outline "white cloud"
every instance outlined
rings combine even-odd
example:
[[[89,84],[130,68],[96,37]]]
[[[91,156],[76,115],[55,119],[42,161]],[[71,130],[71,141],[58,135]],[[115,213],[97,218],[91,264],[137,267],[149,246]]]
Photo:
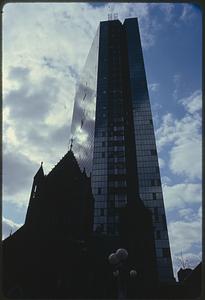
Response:
[[[160,169],[164,167],[165,165],[165,161],[161,158],[159,156],[158,160]]]
[[[202,249],[201,245],[202,239],[202,220],[198,213],[194,212],[194,211],[186,208],[186,212],[184,209],[183,213],[188,213],[186,220],[181,220],[168,223],[169,237],[172,256],[175,277],[177,272],[182,266],[182,259],[186,267],[195,268],[199,264],[201,260],[202,254]]]
[[[3,217],[2,220],[2,238],[3,240],[11,234],[12,234],[24,224],[18,224],[9,219]]]
[[[162,176],[161,179],[162,180],[162,184],[164,184],[168,185],[172,182],[171,178],[170,178],[167,176]]]
[[[173,114],[169,113],[165,115],[164,115],[162,119],[162,123],[159,124],[161,125],[156,131],[156,140],[158,151],[162,150],[162,148],[174,140],[176,136],[174,120],[172,115]]]
[[[172,256],[173,266],[175,276],[177,279],[177,272],[182,266],[187,267],[194,268],[200,263],[202,255],[202,249],[201,245],[202,239],[202,218],[200,214],[201,210],[201,206],[197,211],[188,207],[179,210],[179,215],[184,219],[169,222],[168,225],[169,237]]]
[[[181,15],[179,19],[183,21],[188,21],[192,19],[194,15],[193,6],[187,3],[182,5],[184,6],[183,7]]]
[[[202,207],[201,205],[198,211],[198,216],[201,220],[202,218]]]
[[[156,134],[156,140],[158,148],[158,151],[162,151],[165,146],[171,146],[168,151],[169,151],[170,160],[169,163],[170,170],[175,174],[185,176],[190,179],[201,179],[202,167],[202,152],[201,123],[201,115],[200,111],[201,103],[201,95],[200,91],[196,91],[189,96],[189,97],[179,100],[179,103],[183,105],[186,111],[185,115],[180,119],[176,119],[173,115],[169,113],[163,116],[161,126],[157,129]]]
[[[197,220],[186,222],[188,221],[178,221],[169,223],[168,227],[169,231],[170,245],[171,243],[172,252],[174,255],[178,255],[182,252],[186,252],[191,250],[191,249],[194,245],[199,246],[201,245],[202,239],[201,221],[202,220],[198,219]]]
[[[181,145],[179,144],[173,147],[170,152],[170,168],[173,173],[179,175],[183,175],[191,179],[201,179],[202,177],[202,157],[201,159],[202,153],[202,141],[192,137],[190,140],[183,141]]]
[[[182,268],[189,268],[194,269],[202,260],[202,252],[200,251],[196,254],[191,252],[184,253],[184,252],[176,254],[178,255],[173,255],[173,266],[174,270],[175,278],[178,279],[177,272]]]
[[[181,75],[179,74],[175,74],[173,77],[173,81],[175,84],[179,84],[181,79]]]
[[[190,208],[183,208],[185,209],[180,209],[178,212],[180,216],[181,217],[187,219],[189,219],[191,215],[192,216],[194,212],[194,210]]]
[[[200,206],[198,210],[198,212],[196,208],[195,209],[188,207],[181,209],[178,210],[178,213],[181,218],[181,220],[184,219],[182,220],[188,221],[196,219],[200,218],[198,219],[202,220],[202,206]]]
[[[174,86],[173,97],[176,101],[177,97],[178,99],[178,95],[180,87],[181,79],[181,75],[179,74],[175,74],[173,77]]]
[[[172,210],[178,208],[183,208],[187,205],[189,205],[195,203],[201,203],[202,199],[202,189],[201,184],[193,183],[179,183],[181,184],[177,184],[170,186],[165,184],[163,185],[164,201],[166,210]]]
[[[159,6],[159,7],[165,15],[165,20],[168,22],[172,20],[174,14],[173,13],[174,7],[175,7],[173,3],[163,3],[162,5],[162,2]]]
[[[159,89],[160,84],[158,83],[152,83],[148,85],[150,91],[151,90],[153,92],[157,92]]]
[[[196,91],[188,97],[184,98],[179,100],[179,104],[180,103],[184,106],[187,111],[188,112],[192,114],[196,112],[201,111],[202,107],[202,95],[201,90],[198,90]]]

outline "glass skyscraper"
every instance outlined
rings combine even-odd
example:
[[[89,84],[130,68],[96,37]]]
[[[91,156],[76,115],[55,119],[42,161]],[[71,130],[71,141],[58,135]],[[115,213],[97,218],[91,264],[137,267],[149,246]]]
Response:
[[[80,80],[77,87],[71,130],[71,142],[73,151],[81,168],[91,175],[92,189],[95,200],[94,231],[114,238],[119,235],[119,209],[140,200],[151,213],[154,232],[155,255],[159,282],[168,282],[173,280],[173,274],[170,250],[165,213],[153,124],[141,44],[137,18],[131,18],[125,20],[123,25],[119,20],[113,20],[101,22],[92,45]]]

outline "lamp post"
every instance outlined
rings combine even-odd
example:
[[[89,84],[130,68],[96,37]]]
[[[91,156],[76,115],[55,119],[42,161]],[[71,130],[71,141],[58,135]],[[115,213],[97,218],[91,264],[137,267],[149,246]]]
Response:
[[[116,251],[116,252],[109,255],[108,260],[110,264],[114,266],[113,276],[117,278],[118,292],[118,299],[126,299],[127,293],[127,278],[130,274],[131,279],[132,278],[135,278],[137,274],[136,270],[130,270],[130,272],[128,270],[127,263],[128,253],[126,249],[121,248]],[[129,273],[129,275],[128,276],[128,271]]]

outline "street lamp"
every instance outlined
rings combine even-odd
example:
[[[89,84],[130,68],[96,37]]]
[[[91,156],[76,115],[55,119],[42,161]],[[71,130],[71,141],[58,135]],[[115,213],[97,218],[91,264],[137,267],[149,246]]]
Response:
[[[126,264],[128,256],[128,252],[126,249],[120,248],[115,253],[111,253],[108,257],[108,260],[110,264],[114,266],[113,276],[117,278],[118,288],[118,299],[126,299],[127,291],[127,270],[128,272],[127,264]],[[135,278],[137,274],[136,270],[132,269],[134,270],[130,270],[129,274],[131,278]]]
[[[136,270],[131,270],[130,272],[130,276],[131,278],[135,278],[137,275],[137,274]]]

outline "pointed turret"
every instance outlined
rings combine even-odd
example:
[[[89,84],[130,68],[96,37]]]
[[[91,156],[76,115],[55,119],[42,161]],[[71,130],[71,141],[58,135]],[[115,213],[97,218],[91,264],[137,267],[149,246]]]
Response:
[[[87,176],[86,171],[84,166],[82,174],[87,178]]]
[[[41,164],[41,165],[39,169],[35,175],[34,178],[34,182],[41,180],[43,178],[44,178],[43,163],[42,161]]]
[[[45,176],[44,174],[43,167],[43,163],[42,161],[39,169],[35,175],[33,181],[33,183],[30,197],[29,204],[25,221],[26,224],[31,216],[32,216],[33,208],[35,205],[36,199],[38,196],[36,195],[39,195],[39,189],[41,189],[42,184],[43,186]]]

